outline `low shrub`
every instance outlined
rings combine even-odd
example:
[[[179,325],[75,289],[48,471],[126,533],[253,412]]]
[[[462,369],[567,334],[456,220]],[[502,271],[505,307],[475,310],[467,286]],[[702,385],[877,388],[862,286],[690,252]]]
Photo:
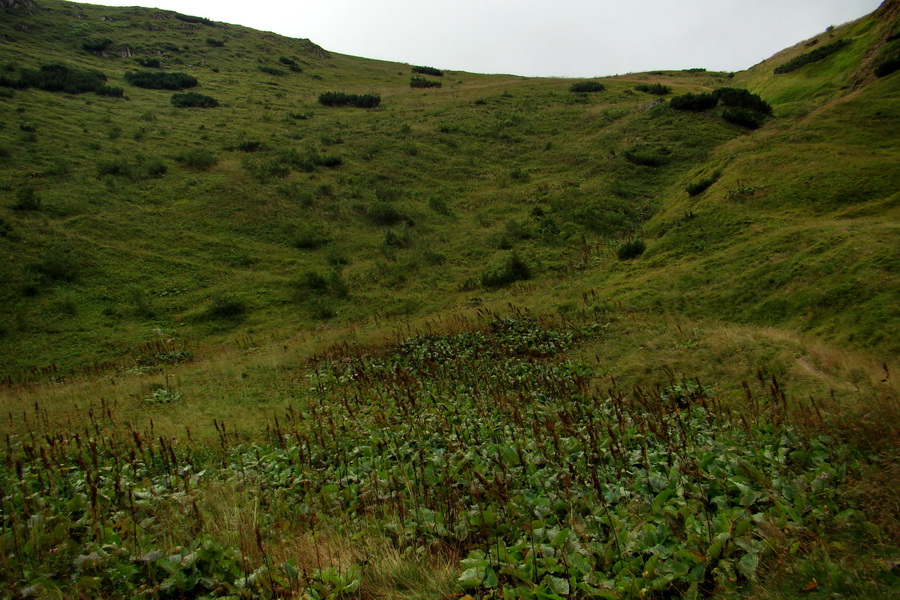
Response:
[[[98,95],[110,97],[122,97],[124,94],[124,88],[103,85],[97,88],[94,92]]]
[[[316,250],[329,243],[330,238],[317,229],[313,228],[298,231],[294,236],[291,243],[295,248],[303,250]]]
[[[424,66],[413,66],[411,69],[412,73],[416,73],[435,76],[440,77],[444,75],[443,71],[432,67]]]
[[[207,45],[214,47],[224,47],[225,43],[225,40],[219,40],[212,38],[207,38],[206,41]]]
[[[569,91],[576,93],[589,93],[603,91],[606,87],[599,82],[593,81],[583,81],[574,83],[570,86]]]
[[[774,74],[785,74],[796,70],[808,64],[821,61],[850,44],[852,40],[846,39],[841,39],[836,41],[799,56],[778,66],[774,70]]]
[[[182,73],[173,73],[158,71],[142,71],[138,72],[129,72],[125,73],[125,80],[133,86],[148,89],[180,90],[191,88],[197,86],[199,82],[195,77]]]
[[[208,26],[214,26],[213,22],[207,18],[187,15],[175,13],[175,18],[183,22],[195,24],[200,24]]]
[[[327,92],[320,95],[318,100],[320,104],[327,106],[352,106],[360,108],[372,108],[376,107],[380,104],[381,100],[380,96],[369,94],[361,95],[338,92]]]
[[[282,56],[278,59],[280,63],[288,67],[289,70],[293,72],[298,73],[302,72],[302,69],[299,65],[294,59]]]
[[[244,299],[230,295],[223,295],[225,296],[216,297],[206,312],[207,317],[213,319],[233,321],[238,321],[243,320],[249,310],[248,304]]]
[[[175,93],[171,98],[171,104],[179,108],[193,107],[204,108],[213,108],[218,106],[218,102],[215,98],[194,92],[189,92],[185,93]]]
[[[718,103],[718,98],[712,94],[692,94],[687,94],[675,97],[670,100],[670,107],[676,110],[693,111],[704,111],[715,107]]]
[[[113,41],[107,38],[101,39],[93,39],[87,40],[82,43],[82,49],[91,53],[100,53],[106,50],[112,45]]]
[[[42,202],[34,186],[29,185],[21,188],[16,191],[16,199],[12,207],[14,210],[25,211],[36,211],[41,209]]]
[[[672,92],[672,87],[657,83],[655,84],[640,84],[634,87],[638,91],[639,91],[656,95],[666,95]]]
[[[191,149],[182,152],[176,156],[176,161],[183,166],[199,171],[207,171],[218,163],[218,158],[213,152],[203,149]]]
[[[411,77],[409,84],[411,88],[438,88],[442,87],[442,82],[426,79],[428,78],[413,76],[415,77]]]
[[[635,147],[624,152],[623,155],[625,159],[635,165],[641,166],[656,167],[666,164],[669,160],[669,151],[665,149]]]
[[[135,62],[139,65],[145,68],[153,68],[157,69],[161,68],[161,62],[158,58],[142,57],[136,57]]]
[[[690,184],[685,189],[690,196],[696,196],[702,193],[717,181],[721,174],[718,170],[711,175],[711,176]]]
[[[79,69],[60,64],[42,65],[38,71],[27,69],[22,70],[18,81],[6,80],[2,83],[7,86],[22,89],[33,87],[46,91],[76,94],[95,91],[104,86],[107,79],[103,73],[96,71]]]
[[[879,78],[884,77],[893,73],[900,69],[900,55],[897,55],[890,57],[883,60],[875,67],[875,75]]]
[[[481,277],[481,285],[486,288],[500,288],[515,282],[530,279],[532,275],[531,269],[527,263],[514,251],[502,266],[485,271]]]
[[[35,270],[48,279],[54,281],[71,282],[77,279],[80,274],[82,264],[71,249],[60,245],[51,246],[46,250],[42,259],[39,263],[34,266]]]
[[[262,141],[256,140],[246,140],[238,143],[235,149],[244,152],[256,152],[264,149],[265,147]]]
[[[772,114],[772,107],[758,95],[752,93],[745,89],[725,87],[716,89],[713,94],[721,104],[728,107],[743,108],[764,114]]]
[[[261,65],[257,66],[257,70],[263,73],[274,76],[279,77],[287,75],[287,72],[283,70],[277,68]]]
[[[407,220],[405,216],[392,206],[384,202],[374,202],[366,213],[366,215],[369,221],[375,225],[384,226],[391,226],[396,225]]]
[[[733,107],[725,110],[722,116],[726,121],[752,129],[756,129],[762,126],[765,120],[765,116],[761,113],[750,109],[739,107]]]
[[[639,238],[625,242],[618,247],[617,255],[619,260],[626,260],[634,258],[643,254],[646,248],[644,240]]]

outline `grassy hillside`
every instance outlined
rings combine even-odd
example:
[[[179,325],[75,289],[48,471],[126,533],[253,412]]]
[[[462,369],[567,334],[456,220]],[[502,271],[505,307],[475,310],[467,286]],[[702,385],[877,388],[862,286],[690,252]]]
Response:
[[[804,41],[741,73],[659,71],[592,80],[596,91],[572,91],[578,81],[430,70],[332,53],[316,44],[172,12],[43,1],[0,11],[0,378],[7,448],[1,474],[0,590],[11,597],[594,598],[891,596],[896,590],[898,300],[899,76],[889,68],[900,55],[898,3]],[[680,111],[672,98],[741,87],[772,110],[743,112],[720,95],[714,108]],[[379,97],[377,108],[327,107],[318,98],[328,92]],[[179,107],[188,92],[213,98],[215,107]]]

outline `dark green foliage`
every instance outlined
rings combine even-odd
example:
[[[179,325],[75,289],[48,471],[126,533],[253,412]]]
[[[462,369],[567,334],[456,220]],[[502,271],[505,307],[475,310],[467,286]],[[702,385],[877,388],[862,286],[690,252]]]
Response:
[[[105,85],[106,76],[98,71],[79,69],[60,64],[42,65],[38,71],[27,69],[22,70],[18,80],[2,79],[0,85],[22,89],[33,87],[46,91],[76,94],[94,91]]]
[[[691,73],[702,73],[707,71],[707,69],[703,68],[690,68],[686,69],[683,69],[682,72]]]
[[[282,55],[279,59],[280,63],[288,67],[289,70],[293,72],[298,73],[302,72],[302,69],[297,62],[293,59]]]
[[[399,233],[396,233],[392,230],[387,230],[383,243],[386,248],[403,249],[409,249],[412,245],[412,240],[408,230],[404,230]]]
[[[113,42],[109,39],[106,38],[102,39],[95,39],[87,40],[82,43],[82,49],[91,53],[100,53],[106,50]]]
[[[665,85],[657,83],[655,84],[640,84],[634,87],[638,91],[639,91],[656,95],[665,95],[670,94],[672,90],[670,86]]]
[[[116,177],[122,177],[136,181],[151,178],[155,178],[160,177],[167,172],[167,165],[160,159],[155,157],[147,158],[141,155],[137,155],[134,162],[130,162],[124,158],[119,158],[101,161],[97,165],[97,171],[98,177],[103,177],[107,176]]]
[[[367,213],[367,217],[369,221],[376,225],[383,226],[393,226],[407,220],[405,216],[392,206],[384,202],[376,202],[372,204]]]
[[[292,245],[297,248],[303,250],[316,250],[329,243],[330,239],[318,229],[311,228],[299,231],[293,236]]]
[[[670,107],[677,110],[694,111],[702,111],[710,109],[716,106],[718,102],[718,98],[713,94],[693,94],[689,93],[684,95],[675,97],[670,100]]]
[[[34,267],[36,271],[51,281],[67,282],[71,282],[78,278],[81,270],[81,263],[70,248],[59,245],[54,245],[47,249],[40,263],[36,264]]]
[[[107,86],[104,85],[97,88],[94,92],[98,95],[110,97],[122,97],[124,94],[124,89],[119,87]]]
[[[685,189],[690,196],[696,196],[703,192],[718,180],[721,174],[720,171],[716,171],[711,176],[694,183],[689,184]]]
[[[413,66],[411,69],[412,73],[416,73],[430,75],[439,77],[444,75],[443,71],[432,67],[424,66]]]
[[[161,62],[158,58],[142,57],[136,57],[134,61],[141,66],[145,68],[153,68],[157,69],[161,68]]]
[[[207,309],[206,313],[207,317],[220,320],[237,321],[243,320],[249,310],[247,302],[241,298],[230,295],[215,297],[211,306]]]
[[[569,91],[576,93],[589,93],[603,91],[606,87],[599,82],[593,81],[583,81],[574,83],[570,86]]]
[[[176,160],[182,165],[189,168],[200,171],[206,171],[210,169],[218,163],[218,159],[214,153],[208,150],[202,149],[191,149],[183,152],[176,156]]]
[[[721,104],[728,107],[743,108],[763,114],[772,114],[772,107],[758,95],[752,93],[745,89],[725,87],[716,89],[712,94],[718,99]]]
[[[180,90],[194,87],[198,85],[198,81],[195,77],[182,73],[171,73],[159,71],[142,71],[138,72],[127,72],[124,79],[133,86],[149,89]]]
[[[621,244],[617,252],[618,260],[626,260],[634,258],[643,254],[646,248],[644,240],[639,238],[637,239],[631,240]]]
[[[658,167],[666,164],[669,160],[670,150],[663,148],[636,147],[627,150],[622,154],[626,159],[633,164],[640,166]]]
[[[13,209],[21,211],[33,211],[40,210],[42,202],[34,186],[29,185],[16,190],[16,200],[12,207]]]
[[[244,140],[246,141],[239,142],[235,149],[244,152],[255,152],[264,149],[264,145],[261,141],[255,140]]]
[[[286,71],[277,68],[266,66],[261,65],[256,67],[258,71],[271,75],[279,77],[287,75]]]
[[[442,82],[426,79],[428,78],[413,76],[410,80],[410,84],[409,84],[411,88],[438,88],[442,87]]]
[[[218,102],[215,98],[194,92],[186,92],[188,93],[173,94],[170,101],[175,106],[181,108],[191,107],[208,108],[213,108],[218,106]]]
[[[485,271],[481,277],[481,286],[488,288],[500,288],[515,282],[530,279],[532,275],[531,269],[525,261],[514,251],[502,266]]]
[[[380,104],[381,100],[380,96],[369,94],[361,95],[336,92],[327,92],[320,95],[318,100],[320,104],[327,106],[352,106],[360,108],[372,108],[376,107]]]
[[[303,273],[294,284],[297,299],[304,301],[316,298],[329,297],[337,299],[343,299],[347,297],[349,292],[346,284],[342,279],[339,272],[335,270],[327,277],[316,271],[310,270]]]
[[[207,18],[193,16],[175,13],[175,18],[181,21],[189,23],[206,25],[207,26],[214,26],[213,22]]]
[[[722,116],[726,121],[752,129],[756,129],[762,126],[765,120],[765,116],[759,112],[745,108],[737,107],[725,109]]]
[[[212,38],[207,38],[206,41],[207,45],[209,45],[213,47],[224,47],[225,43],[225,40],[219,40]]]
[[[875,67],[875,75],[880,78],[891,74],[900,69],[900,55],[897,55],[890,57],[883,60]]]
[[[787,62],[780,65],[774,69],[774,74],[785,74],[796,70],[806,65],[823,60],[851,43],[851,39],[841,39],[799,56]]]

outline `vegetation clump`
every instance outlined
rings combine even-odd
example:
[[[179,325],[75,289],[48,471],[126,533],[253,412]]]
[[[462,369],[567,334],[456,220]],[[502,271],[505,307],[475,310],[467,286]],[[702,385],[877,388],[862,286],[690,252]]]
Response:
[[[754,94],[743,88],[737,88],[726,87],[717,89],[712,93],[722,105],[729,107],[742,108],[766,115],[772,114],[772,107],[758,95]]]
[[[214,26],[214,22],[207,18],[188,15],[183,14],[179,13],[174,13],[175,18],[183,22],[194,24],[199,24],[207,26]]]
[[[658,83],[653,84],[639,84],[635,86],[635,90],[656,95],[666,95],[671,93],[672,87]]]
[[[162,67],[160,59],[148,57],[140,56],[135,58],[135,62],[139,65],[145,68],[149,68],[158,69]]]
[[[287,72],[281,69],[264,65],[257,66],[257,70],[263,73],[274,76],[281,77],[287,75]]]
[[[702,193],[716,182],[721,175],[721,171],[715,171],[712,175],[690,184],[686,186],[685,191],[691,196],[696,196]]]
[[[527,280],[532,277],[532,269],[522,258],[517,252],[513,252],[501,266],[486,270],[481,277],[481,285],[486,288],[490,289],[504,287],[512,283],[519,281]]]
[[[426,78],[422,77],[411,77],[409,84],[411,88],[438,88],[442,87],[442,83],[439,81],[430,80]]]
[[[320,95],[318,99],[319,103],[325,106],[351,106],[359,108],[375,108],[380,104],[381,100],[380,95],[368,94],[359,95],[339,92],[327,92]]]
[[[300,66],[297,61],[288,57],[282,56],[278,59],[280,63],[288,67],[289,70],[293,72],[298,73],[302,72],[302,68]]]
[[[819,47],[812,51],[801,55],[776,67],[773,72],[776,74],[785,74],[796,70],[808,64],[821,61],[842,49],[851,43],[851,39],[839,39],[829,44]]]
[[[898,54],[884,59],[880,62],[878,64],[875,69],[875,74],[879,79],[900,70],[900,54]]]
[[[200,108],[213,108],[219,105],[218,101],[212,97],[194,92],[172,94],[171,104],[179,108],[197,107]]]
[[[723,119],[731,123],[753,129],[757,129],[763,125],[765,121],[765,116],[761,113],[750,109],[739,107],[733,107],[725,110],[722,115]]]
[[[575,93],[590,93],[603,91],[605,87],[602,83],[595,81],[583,81],[574,83],[570,86],[569,91]]]
[[[670,107],[676,110],[701,112],[715,107],[718,103],[718,97],[713,94],[697,94],[689,93],[684,95],[674,97],[670,101]]]
[[[112,45],[113,41],[107,38],[95,39],[87,40],[82,43],[82,49],[88,52],[97,54],[101,53],[107,49]]]
[[[133,86],[148,89],[180,90],[195,87],[200,83],[196,78],[188,74],[176,72],[148,71],[138,71],[136,72],[127,72],[124,77],[127,82]]]
[[[434,76],[439,77],[443,76],[444,72],[442,70],[431,67],[425,66],[412,66],[411,70],[413,74],[416,73]]]
[[[63,64],[53,63],[55,64],[42,65],[38,70],[22,69],[17,80],[0,76],[0,86],[22,89],[33,87],[44,91],[77,94],[96,91],[104,87],[108,77],[98,71],[74,68]]]
[[[617,256],[619,260],[626,260],[638,257],[646,251],[646,245],[643,239],[639,238],[627,241],[620,245],[617,251]]]

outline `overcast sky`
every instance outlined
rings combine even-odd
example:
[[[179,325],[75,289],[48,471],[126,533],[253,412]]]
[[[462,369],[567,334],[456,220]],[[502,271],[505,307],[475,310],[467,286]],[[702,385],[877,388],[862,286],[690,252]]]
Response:
[[[826,27],[857,19],[875,10],[882,0],[457,0],[453,1],[405,0],[99,0],[91,4],[157,7],[310,40],[332,52],[470,72],[547,76],[589,77],[659,69],[706,68],[712,70],[735,71],[746,69],[786,47],[824,31]]]

